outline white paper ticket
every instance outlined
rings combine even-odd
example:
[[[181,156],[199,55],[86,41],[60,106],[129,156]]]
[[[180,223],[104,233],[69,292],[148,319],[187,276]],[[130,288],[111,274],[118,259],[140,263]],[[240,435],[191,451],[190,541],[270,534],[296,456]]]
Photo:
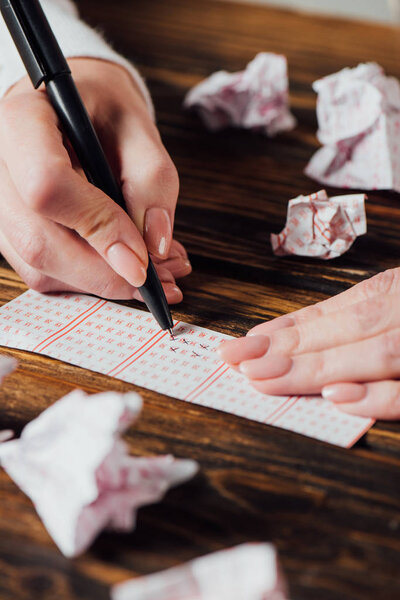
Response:
[[[373,424],[373,420],[345,414],[320,397],[275,397],[262,394],[252,388],[245,377],[230,368],[221,361],[216,351],[219,344],[229,336],[191,324],[176,321],[174,329],[175,340],[170,340],[168,332],[161,331],[152,316],[147,312],[123,306],[90,296],[75,294],[46,295],[30,290],[0,308],[0,345],[42,354],[97,372],[111,376],[178,399],[230,413],[259,422],[279,427],[340,446],[351,447]]]

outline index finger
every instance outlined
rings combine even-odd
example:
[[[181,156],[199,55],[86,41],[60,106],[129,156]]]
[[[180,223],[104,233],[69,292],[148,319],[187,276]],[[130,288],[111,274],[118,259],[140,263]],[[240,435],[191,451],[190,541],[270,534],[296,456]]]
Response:
[[[23,201],[35,212],[74,230],[83,238],[108,262],[112,268],[132,285],[140,286],[145,282],[148,253],[144,242],[132,219],[114,201],[97,188],[81,177],[73,170],[67,150],[64,146],[54,111],[44,95],[39,94],[23,94],[6,99],[2,104],[0,124],[0,135],[2,140],[1,151],[15,185]],[[21,113],[25,117],[21,121]]]
[[[376,297],[358,302],[335,312],[329,313],[317,318],[300,322],[296,325],[278,330],[270,335],[269,354],[299,354],[309,352],[313,352],[362,340],[400,326],[400,313],[398,299],[398,294],[390,294],[380,297]],[[253,338],[249,335],[248,341]]]

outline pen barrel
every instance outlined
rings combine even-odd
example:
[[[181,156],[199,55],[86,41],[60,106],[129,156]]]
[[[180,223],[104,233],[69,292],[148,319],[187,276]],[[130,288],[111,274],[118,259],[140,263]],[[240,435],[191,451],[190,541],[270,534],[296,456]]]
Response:
[[[50,101],[58,116],[65,132],[89,181],[109,196],[122,208],[127,210],[120,186],[118,185],[110,167],[96,132],[73,80],[71,74],[67,73],[58,76],[46,84],[46,88]]]
[[[126,206],[121,189],[117,182],[111,169],[92,123],[70,73],[63,73],[47,83],[46,88],[50,101],[57,114],[65,132],[73,148],[89,182],[100,189],[119,205],[122,209],[126,210]],[[173,328],[173,322],[166,297],[155,268],[149,256],[146,282],[139,289],[145,303],[163,330]]]
[[[53,76],[63,73],[70,73],[69,66],[62,52],[38,0],[0,0],[0,10],[22,60],[34,86],[36,88],[44,81],[51,80]]]
[[[173,329],[174,325],[168,303],[159,278],[153,263],[149,256],[149,261],[147,271],[147,276],[145,284],[138,289],[146,305],[163,330],[169,329]]]

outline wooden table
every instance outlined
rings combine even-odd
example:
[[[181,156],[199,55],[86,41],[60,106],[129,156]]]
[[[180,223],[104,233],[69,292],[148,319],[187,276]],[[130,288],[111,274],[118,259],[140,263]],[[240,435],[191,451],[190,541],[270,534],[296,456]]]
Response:
[[[336,293],[377,272],[399,265],[400,195],[391,193],[369,193],[368,231],[343,258],[329,262],[273,257],[268,240],[269,233],[283,227],[288,199],[320,187],[301,173],[318,144],[316,139],[315,97],[310,84],[317,78],[363,61],[377,60],[390,74],[400,76],[400,34],[396,29],[208,0],[81,0],[82,11],[89,21],[103,27],[112,41],[142,68],[154,96],[162,136],[180,172],[182,187],[175,234],[189,249],[195,272],[182,284],[186,300],[174,311],[175,316],[239,336],[256,323],[309,304]],[[393,600],[400,597],[400,521],[399,506],[400,424],[379,422],[352,450],[344,450],[294,434],[145,391],[144,415],[127,436],[133,454],[171,453],[199,460],[202,470],[198,479],[169,493],[162,503],[141,510],[137,530],[129,535],[103,534],[85,555],[76,560],[66,560],[52,543],[29,501],[0,470],[0,599],[5,600],[34,599],[107,599],[109,585],[137,574],[154,572],[216,550],[250,540],[270,540],[277,545],[294,600]],[[217,69],[239,70],[261,50],[285,53],[289,60],[292,108],[300,124],[295,131],[272,140],[234,130],[211,136],[195,117],[181,111],[183,95],[190,86]],[[23,352],[7,351],[20,359],[19,371],[8,378],[0,394],[0,428],[11,427],[18,432],[31,418],[76,386],[91,392],[103,390],[131,390],[134,386],[46,358]],[[0,271],[0,302],[11,300],[26,288],[4,262]]]

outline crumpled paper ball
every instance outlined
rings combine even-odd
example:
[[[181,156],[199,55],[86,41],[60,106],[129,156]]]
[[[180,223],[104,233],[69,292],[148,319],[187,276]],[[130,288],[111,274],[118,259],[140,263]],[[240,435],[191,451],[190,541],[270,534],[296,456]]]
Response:
[[[286,585],[279,566],[276,550],[271,544],[263,543],[247,543],[193,560],[181,566],[176,567],[151,575],[134,579],[114,586],[111,593],[112,600],[288,600]]]
[[[301,195],[289,201],[286,224],[283,230],[278,234],[271,234],[270,238],[273,251],[277,256],[292,255],[315,257],[323,259],[330,259],[338,257],[349,249],[357,237],[366,233],[365,194],[353,194],[328,198],[326,191],[322,190],[316,193],[306,196]]]
[[[400,191],[400,82],[393,77],[386,76],[383,69],[375,63],[359,64],[356,68],[347,68],[317,81],[312,85],[318,95],[317,104],[318,131],[317,136],[323,147],[316,152],[305,169],[305,173],[310,177],[327,185],[346,188],[371,189],[389,189]]]
[[[188,109],[195,109],[209,129],[215,131],[231,126],[249,129],[264,133],[268,136],[273,136],[279,132],[290,130],[295,127],[296,121],[289,109],[287,63],[285,56],[270,53],[259,53],[247,66],[244,71],[233,73],[221,71],[215,73],[191,89],[186,96],[184,102],[184,107]]]
[[[2,383],[3,379],[15,369],[17,364],[16,360],[10,357],[0,355],[0,384]],[[0,443],[5,441],[9,439],[9,438],[13,436],[13,432],[10,430],[4,430],[0,432]]]
[[[17,361],[11,357],[1,355],[0,358],[0,383],[2,383],[3,379],[15,369],[17,365]]]
[[[4,430],[0,431],[0,443],[1,443],[8,440],[13,437],[13,431],[11,430]]]
[[[0,463],[12,479],[32,500],[38,513],[49,533],[65,556],[76,556],[85,551],[103,528],[128,532],[135,526],[136,512],[140,506],[156,502],[162,498],[168,489],[191,478],[198,470],[198,464],[191,460],[178,460],[171,456],[147,457],[134,457],[129,455],[127,446],[119,437],[137,417],[142,407],[141,397],[134,393],[105,392],[89,396],[80,390],[75,390],[48,408],[24,428],[20,438],[0,444]]]

